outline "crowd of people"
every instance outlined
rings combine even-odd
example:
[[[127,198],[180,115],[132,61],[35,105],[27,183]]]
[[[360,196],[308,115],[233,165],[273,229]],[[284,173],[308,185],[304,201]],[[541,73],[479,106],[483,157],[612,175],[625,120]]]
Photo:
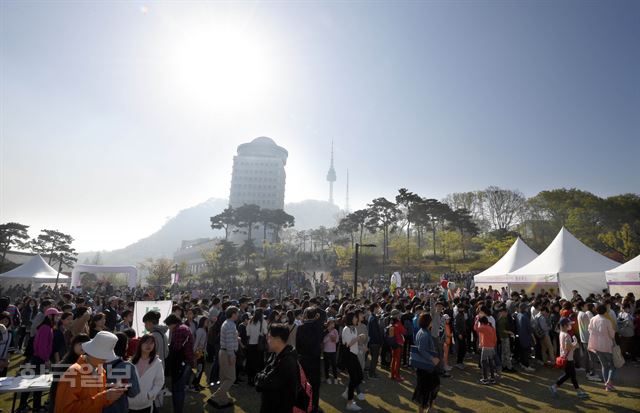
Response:
[[[606,391],[615,391],[615,369],[627,360],[636,360],[640,346],[640,314],[633,295],[611,296],[605,292],[582,297],[576,291],[570,299],[562,299],[551,291],[540,290],[535,295],[520,291],[466,288],[461,274],[442,278],[458,281],[458,288],[408,283],[392,291],[377,285],[354,298],[344,284],[329,282],[323,276],[312,288],[302,277],[295,289],[255,285],[202,283],[167,288],[116,288],[106,284],[92,290],[13,287],[0,298],[0,376],[7,375],[11,353],[25,357],[22,369],[53,372],[55,379],[46,404],[41,393],[22,393],[18,412],[28,412],[30,396],[34,412],[76,413],[158,411],[169,397],[173,412],[183,412],[187,394],[210,387],[213,394],[206,402],[218,410],[235,404],[229,393],[234,384],[255,389],[261,396],[261,412],[318,412],[322,385],[344,385],[345,411],[359,411],[366,396],[363,383],[381,378],[381,365],[388,369],[390,380],[405,382],[400,369],[410,367],[417,380],[412,398],[421,413],[435,405],[442,380],[451,380],[453,369],[478,369],[479,383],[489,386],[499,384],[503,373],[533,372],[540,368],[561,367],[564,373],[549,387],[550,397],[558,396],[558,388],[569,379],[580,399],[590,397],[579,385],[583,379],[601,383]],[[171,314],[164,317],[155,309],[143,315],[144,331],[133,330],[135,301],[173,300]]]

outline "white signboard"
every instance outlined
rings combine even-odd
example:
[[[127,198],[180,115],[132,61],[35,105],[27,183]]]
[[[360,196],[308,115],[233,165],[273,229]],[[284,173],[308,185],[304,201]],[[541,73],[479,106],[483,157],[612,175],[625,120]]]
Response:
[[[144,315],[150,311],[158,311],[160,314],[160,323],[162,323],[165,318],[171,314],[172,308],[172,301],[165,300],[167,301],[136,301],[134,309],[133,328],[139,338],[141,336],[149,332],[145,328],[143,320]]]

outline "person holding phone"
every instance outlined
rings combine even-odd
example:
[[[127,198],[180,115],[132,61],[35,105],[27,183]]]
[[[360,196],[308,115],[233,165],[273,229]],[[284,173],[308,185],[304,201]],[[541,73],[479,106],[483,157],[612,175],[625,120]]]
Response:
[[[123,387],[127,388],[126,394],[124,394],[112,404],[103,409],[103,413],[127,413],[129,409],[128,397],[134,397],[139,394],[140,390],[138,377],[135,366],[129,362],[124,360],[124,356],[126,353],[128,338],[124,332],[116,332],[117,341],[114,350],[114,352],[117,357],[109,362],[105,363],[105,367],[108,385]]]
[[[79,357],[78,361],[67,369],[60,381],[56,392],[55,407],[55,413],[102,413],[103,408],[111,404],[127,392],[127,388],[121,385],[107,387],[105,371],[102,364],[117,357],[113,350],[118,339],[115,335],[109,332],[101,331],[93,339],[81,345],[85,355]]]

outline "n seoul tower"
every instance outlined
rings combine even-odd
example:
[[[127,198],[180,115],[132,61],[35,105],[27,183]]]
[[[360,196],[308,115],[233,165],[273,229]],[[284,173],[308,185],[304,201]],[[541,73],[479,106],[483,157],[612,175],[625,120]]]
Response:
[[[329,201],[332,205],[334,203],[333,194],[333,185],[336,180],[336,173],[334,167],[333,145],[333,141],[332,140],[331,151],[331,162],[329,170],[327,174],[326,180],[329,182]]]

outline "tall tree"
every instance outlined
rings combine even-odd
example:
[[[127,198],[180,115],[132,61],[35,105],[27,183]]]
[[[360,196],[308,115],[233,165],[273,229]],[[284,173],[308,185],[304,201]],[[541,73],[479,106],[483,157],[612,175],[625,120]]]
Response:
[[[77,262],[77,253],[75,249],[70,246],[70,244],[66,244],[64,245],[60,245],[56,253],[58,261],[59,261],[56,279],[54,289],[57,289],[60,274],[64,265],[71,267]]]
[[[57,257],[58,252],[65,248],[70,247],[74,240],[72,236],[61,232],[57,230],[53,230],[43,229],[32,245],[32,249],[42,250],[45,254],[49,256],[48,263],[51,264],[53,259]]]
[[[485,213],[494,230],[508,231],[511,227],[517,223],[525,208],[526,198],[520,191],[503,189],[495,186],[490,186],[483,191],[485,199]]]
[[[368,219],[366,223],[367,228],[373,233],[377,230],[381,230],[383,235],[383,265],[384,267],[389,260],[389,235],[394,229],[399,219],[400,211],[398,207],[392,202],[383,197],[373,200],[368,206]]]
[[[13,222],[11,222],[0,225],[0,248],[2,252],[2,259],[0,263],[0,269],[2,269],[4,265],[7,251],[12,248],[23,249],[27,246],[27,241],[29,238],[27,231],[29,226]]]
[[[354,248],[355,240],[355,232],[358,231],[358,226],[351,218],[349,213],[348,215],[344,217],[340,220],[338,225],[336,229],[339,233],[344,234],[348,234],[350,238],[351,248]]]
[[[235,214],[235,209],[229,206],[219,214],[214,216],[210,218],[211,226],[212,229],[224,229],[225,233],[225,241],[227,241],[231,227],[234,223],[236,219]]]
[[[243,206],[236,208],[235,219],[234,225],[238,226],[238,227],[247,229],[247,240],[252,242],[252,229],[256,223],[260,222],[260,214],[261,210],[259,206],[254,204],[244,204]]]
[[[273,210],[271,217],[271,223],[274,229],[274,235],[273,242],[278,243],[280,242],[280,233],[283,229],[292,228],[295,224],[295,218],[281,209],[276,209],[278,210]]]
[[[460,235],[461,239],[461,245],[463,262],[466,260],[465,235],[472,236],[476,235],[479,231],[478,227],[474,221],[471,214],[468,210],[464,208],[460,208],[455,210],[450,216],[450,226],[458,231]]]
[[[429,227],[432,233],[433,253],[434,260],[437,264],[437,252],[436,248],[437,244],[436,239],[436,234],[438,226],[443,227],[451,212],[451,210],[448,205],[441,202],[435,199],[423,199],[420,207],[418,211],[422,216],[422,219],[429,224]]]
[[[396,197],[396,204],[402,207],[403,211],[403,216],[406,222],[407,244],[408,244],[410,240],[411,228],[411,224],[415,217],[415,205],[422,201],[419,196],[409,191],[405,188],[399,189],[399,193]]]

